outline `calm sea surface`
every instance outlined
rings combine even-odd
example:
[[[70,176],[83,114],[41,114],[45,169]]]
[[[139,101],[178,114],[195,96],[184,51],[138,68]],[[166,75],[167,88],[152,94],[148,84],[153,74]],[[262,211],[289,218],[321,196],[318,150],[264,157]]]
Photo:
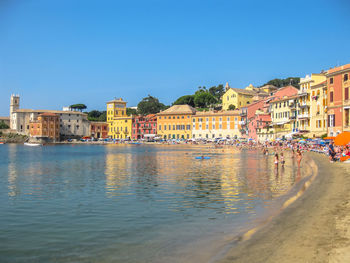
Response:
[[[232,148],[216,149],[207,147],[181,146],[109,145],[105,146],[71,145],[36,147],[28,147],[20,145],[0,145],[0,262],[177,262],[206,262],[236,235],[253,225],[259,218],[273,210],[281,196],[287,193],[298,180],[302,179],[308,168],[305,163],[301,173],[290,156],[286,156],[286,165],[284,169],[275,170],[272,156],[267,157],[254,150],[239,151]],[[195,156],[203,155],[211,156],[211,160],[196,160]]]

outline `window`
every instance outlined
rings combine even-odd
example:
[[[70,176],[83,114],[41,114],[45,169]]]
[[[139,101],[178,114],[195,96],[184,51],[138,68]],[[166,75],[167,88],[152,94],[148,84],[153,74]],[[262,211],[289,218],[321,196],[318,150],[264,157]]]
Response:
[[[161,119],[161,117],[158,118]]]
[[[333,84],[333,78],[330,78],[330,84]]]
[[[184,116],[180,117],[183,119],[184,119]]]
[[[348,74],[344,74],[344,81],[348,81]]]
[[[345,100],[348,100],[349,98],[349,88],[347,88],[349,87],[345,88]]]
[[[159,125],[159,130],[161,130],[161,125]]]
[[[169,124],[168,129],[171,130],[171,125],[170,126]]]
[[[333,102],[333,91],[331,91],[330,94],[330,102]]]

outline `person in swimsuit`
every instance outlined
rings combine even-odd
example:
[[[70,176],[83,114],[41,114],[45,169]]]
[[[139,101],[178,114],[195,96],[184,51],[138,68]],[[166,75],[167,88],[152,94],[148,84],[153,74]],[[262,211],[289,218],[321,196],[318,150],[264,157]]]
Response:
[[[281,165],[284,166],[285,162],[283,152],[281,154]]]
[[[277,166],[279,161],[278,156],[278,155],[276,152],[274,159],[275,166]]]
[[[300,164],[302,159],[302,154],[300,150],[298,148],[297,153],[298,168],[299,166],[300,168]]]

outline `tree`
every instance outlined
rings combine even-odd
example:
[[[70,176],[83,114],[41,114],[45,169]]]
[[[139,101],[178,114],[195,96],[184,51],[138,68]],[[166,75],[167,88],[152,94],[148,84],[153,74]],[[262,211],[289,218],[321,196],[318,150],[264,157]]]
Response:
[[[185,95],[183,96],[178,98],[173,104],[174,105],[182,105],[186,104],[191,106],[194,107],[195,107],[194,99],[195,95]]]
[[[225,92],[224,86],[221,84],[217,85],[219,86],[213,86],[210,88],[209,89],[209,93],[213,95],[217,100],[220,100],[222,96]]]
[[[72,109],[81,111],[87,108],[88,107],[84,104],[74,104],[69,107]]]
[[[138,103],[137,107],[138,109],[138,113],[142,115],[154,114],[158,113],[162,110],[166,109],[166,106],[162,103],[160,103],[158,99],[152,96],[148,95],[149,96],[144,98]]]
[[[196,90],[195,95],[201,93],[207,93],[208,91],[205,86],[201,87],[202,86],[199,86],[197,92]]]
[[[273,85],[280,88],[286,86],[291,85],[299,89],[299,86],[300,78],[296,77],[289,77],[285,79],[277,79],[279,78],[273,79],[264,84],[263,86],[268,85]]]
[[[89,112],[88,113],[88,120],[91,121],[98,121],[105,122],[107,118],[106,117],[106,111],[103,111],[93,110]]]
[[[217,103],[217,101],[215,97],[211,94],[208,92],[198,92],[200,93],[196,93],[194,99],[195,106],[199,108],[204,108],[208,107],[213,104]]]
[[[4,121],[0,121],[0,129],[9,129],[9,127]]]
[[[232,104],[230,106],[229,104],[228,110],[235,110],[236,107]]]
[[[132,108],[127,108],[126,111],[126,113],[128,116],[133,115],[137,115],[137,110]]]

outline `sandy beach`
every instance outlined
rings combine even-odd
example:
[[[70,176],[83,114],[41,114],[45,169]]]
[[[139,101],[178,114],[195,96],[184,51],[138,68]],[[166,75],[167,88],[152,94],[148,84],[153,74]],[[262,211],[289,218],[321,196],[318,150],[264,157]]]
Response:
[[[336,163],[330,164],[325,156],[309,153],[310,157],[312,157],[318,167],[318,174],[303,195],[285,209],[269,223],[256,232],[250,239],[240,242],[228,251],[228,252],[219,262],[223,263],[234,262],[339,262],[350,262],[350,165],[346,164]]]

